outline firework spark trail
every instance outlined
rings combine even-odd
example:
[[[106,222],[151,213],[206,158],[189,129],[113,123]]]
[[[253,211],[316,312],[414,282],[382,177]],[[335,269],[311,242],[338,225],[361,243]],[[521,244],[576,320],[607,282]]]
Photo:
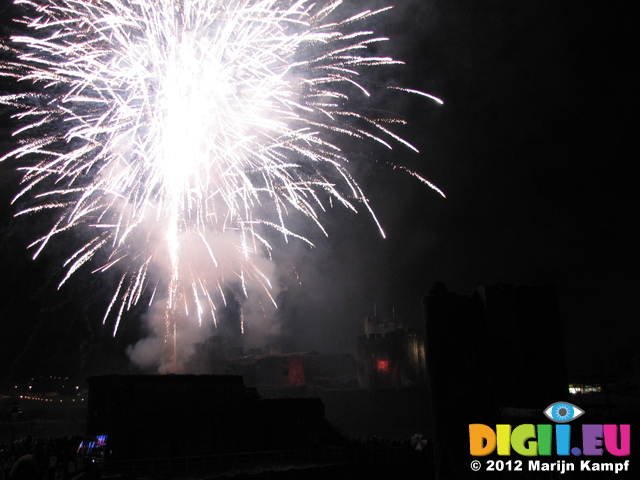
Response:
[[[224,302],[224,283],[239,281],[246,294],[248,283],[261,285],[268,294],[271,288],[268,278],[256,265],[255,256],[271,250],[265,231],[272,228],[285,237],[311,242],[290,229],[286,219],[296,210],[324,231],[319,218],[326,202],[337,202],[354,211],[362,203],[385,235],[358,183],[348,171],[348,160],[334,139],[343,136],[374,140],[391,149],[393,142],[418,151],[385,125],[399,120],[358,114],[351,97],[369,96],[362,74],[366,69],[403,63],[369,53],[370,45],[388,40],[357,27],[359,23],[390,8],[365,12],[337,21],[341,1],[227,0],[114,0],[98,2],[87,0],[15,0],[27,10],[22,22],[28,34],[15,36],[3,47],[13,52],[13,59],[1,64],[0,73],[30,85],[24,93],[0,96],[0,103],[17,107],[19,147],[1,159],[20,160],[23,187],[16,198],[30,199],[22,214],[55,210],[59,216],[49,231],[31,245],[37,256],[51,239],[75,228],[88,227],[95,235],[69,256],[61,286],[70,275],[91,261],[103,261],[94,271],[105,271],[117,265],[124,270],[103,321],[115,314],[114,336],[122,315],[148,291],[167,288],[167,333],[176,328],[171,318],[175,309],[193,305],[201,323],[205,304],[215,322],[215,305]],[[394,88],[438,100],[418,90]],[[170,271],[156,275],[167,258]],[[224,243],[235,237],[232,255]],[[432,187],[427,180],[409,171]]]

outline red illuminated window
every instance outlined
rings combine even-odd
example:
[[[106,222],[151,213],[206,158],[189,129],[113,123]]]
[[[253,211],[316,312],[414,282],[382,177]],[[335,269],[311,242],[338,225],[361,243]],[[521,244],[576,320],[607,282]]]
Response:
[[[305,373],[304,366],[303,358],[298,356],[291,356],[289,360],[289,383],[295,385],[302,385],[306,383]]]
[[[377,363],[377,368],[379,372],[389,372],[389,361],[387,360],[378,360]]]

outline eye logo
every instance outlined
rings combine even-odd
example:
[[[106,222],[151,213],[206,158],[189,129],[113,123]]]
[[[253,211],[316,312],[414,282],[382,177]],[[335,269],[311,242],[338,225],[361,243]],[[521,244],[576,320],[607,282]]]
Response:
[[[556,402],[547,407],[544,411],[544,414],[551,420],[557,423],[566,423],[576,419],[586,412],[575,405],[567,402]]]

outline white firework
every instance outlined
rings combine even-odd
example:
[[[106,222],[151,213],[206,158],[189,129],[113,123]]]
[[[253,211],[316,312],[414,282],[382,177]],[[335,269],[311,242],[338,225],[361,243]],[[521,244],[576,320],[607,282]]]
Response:
[[[158,287],[167,291],[167,332],[176,331],[170,314],[177,308],[194,309],[201,322],[204,314],[215,318],[216,305],[224,301],[225,283],[258,283],[269,293],[269,278],[256,266],[255,257],[271,250],[266,232],[270,230],[311,243],[288,226],[290,215],[297,211],[324,231],[318,216],[329,200],[354,211],[363,206],[380,227],[357,181],[349,173],[349,160],[338,145],[342,136],[373,140],[389,149],[394,144],[416,149],[389,129],[398,118],[378,118],[358,112],[351,97],[370,95],[361,80],[367,69],[402,63],[391,58],[372,55],[370,45],[388,40],[358,27],[366,18],[388,10],[366,11],[338,21],[341,1],[227,0],[16,0],[25,9],[23,31],[2,45],[12,56],[0,65],[0,73],[26,85],[23,93],[0,96],[0,103],[16,107],[18,147],[0,160],[14,159],[24,174],[18,198],[30,199],[19,215],[53,210],[56,219],[48,231],[30,245],[36,256],[59,234],[82,227],[92,234],[74,249],[65,262],[66,272],[59,285],[85,264],[94,264],[94,272],[119,267],[122,273],[104,318],[115,317],[114,335],[123,314],[149,292],[152,300]],[[435,98],[416,90],[391,87],[409,93]]]

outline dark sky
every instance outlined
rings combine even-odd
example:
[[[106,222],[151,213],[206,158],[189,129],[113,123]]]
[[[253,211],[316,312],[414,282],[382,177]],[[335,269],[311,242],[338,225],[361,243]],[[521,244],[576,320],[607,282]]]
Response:
[[[570,371],[586,371],[613,364],[616,348],[637,344],[639,336],[637,300],[640,291],[637,200],[638,195],[637,116],[640,73],[637,50],[637,15],[631,2],[600,2],[493,0],[402,0],[402,4],[379,21],[378,30],[393,39],[380,50],[408,62],[385,81],[435,94],[446,102],[442,106],[417,98],[385,97],[383,104],[407,117],[412,126],[400,132],[420,149],[420,155],[399,148],[390,153],[366,150],[354,153],[354,167],[388,236],[383,241],[370,217],[334,209],[325,221],[330,237],[315,236],[316,249],[295,245],[276,251],[275,258],[282,265],[294,265],[302,282],[286,284],[278,314],[287,345],[297,350],[349,351],[363,316],[376,313],[419,327],[422,323],[421,300],[435,281],[443,281],[456,293],[471,294],[477,285],[500,282],[556,286],[563,324],[548,335],[564,335]],[[115,341],[100,326],[109,279],[87,276],[57,292],[56,251],[33,263],[23,246],[36,235],[37,226],[10,218],[9,193],[17,180],[9,165],[0,165],[2,305],[0,312],[0,377],[31,372],[83,374],[92,369],[119,368],[124,360],[106,362],[139,332],[134,320]],[[410,165],[446,191],[446,200],[410,176],[386,164],[399,160]],[[2,149],[8,149],[5,134]]]

